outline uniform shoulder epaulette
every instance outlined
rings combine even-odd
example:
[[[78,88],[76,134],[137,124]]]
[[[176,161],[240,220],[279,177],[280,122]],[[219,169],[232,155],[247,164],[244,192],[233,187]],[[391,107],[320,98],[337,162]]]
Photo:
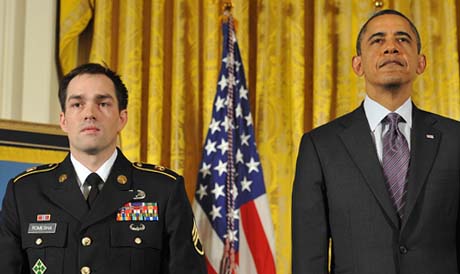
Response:
[[[179,177],[179,175],[173,171],[160,165],[156,165],[138,162],[134,162],[133,165],[136,169],[145,171],[157,173],[162,174],[171,178],[175,180]]]
[[[13,183],[15,183],[22,178],[23,178],[29,175],[46,172],[50,171],[58,167],[60,165],[56,163],[51,163],[53,164],[47,164],[29,168],[25,171],[16,176],[13,180]]]

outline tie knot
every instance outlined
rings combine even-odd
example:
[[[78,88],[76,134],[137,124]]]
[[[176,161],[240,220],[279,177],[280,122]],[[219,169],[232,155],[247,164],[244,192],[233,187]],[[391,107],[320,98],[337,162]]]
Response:
[[[390,124],[390,127],[397,126],[398,123],[400,122],[404,122],[404,119],[398,114],[393,112],[391,113],[390,113],[385,117],[383,121],[386,123]]]
[[[92,173],[86,178],[85,182],[92,187],[98,186],[102,181],[102,180],[98,174],[96,173]]]

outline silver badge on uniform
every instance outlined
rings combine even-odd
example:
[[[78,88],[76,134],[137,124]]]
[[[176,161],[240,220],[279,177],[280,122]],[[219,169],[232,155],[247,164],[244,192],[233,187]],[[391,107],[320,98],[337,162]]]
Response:
[[[140,200],[145,199],[146,195],[146,193],[142,190],[138,189],[136,194],[134,198],[133,196],[133,200]]]

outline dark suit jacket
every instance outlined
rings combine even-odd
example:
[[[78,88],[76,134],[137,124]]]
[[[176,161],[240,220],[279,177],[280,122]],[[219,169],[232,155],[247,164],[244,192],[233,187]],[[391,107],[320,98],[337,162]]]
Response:
[[[130,162],[118,150],[118,155],[110,174],[95,202],[93,207],[90,211],[76,181],[76,177],[69,155],[62,163],[43,166],[20,175],[9,182],[4,200],[0,222],[0,273],[34,273],[32,268],[40,266],[39,259],[46,268],[45,274],[59,274],[92,273],[111,274],[206,273],[205,262],[197,236],[191,208],[186,195],[182,177],[162,167]],[[122,206],[129,202],[158,203],[158,220],[148,221],[117,221],[117,214]]]
[[[332,238],[332,273],[344,274],[458,274],[459,214],[460,123],[413,107],[413,123],[411,133],[411,154],[408,183],[407,201],[404,210],[404,218],[400,221],[391,203],[364,110],[362,106],[352,112],[304,135],[300,145],[292,197],[292,262],[293,274],[316,274],[327,273],[328,241]]]

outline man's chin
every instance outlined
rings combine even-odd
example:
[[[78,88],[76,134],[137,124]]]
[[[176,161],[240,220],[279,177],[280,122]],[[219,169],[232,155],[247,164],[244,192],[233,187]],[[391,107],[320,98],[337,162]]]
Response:
[[[84,152],[89,155],[95,155],[99,154],[101,150],[100,149],[99,147],[88,147],[84,149]]]
[[[398,82],[392,82],[384,84],[384,87],[386,90],[395,91],[400,89],[402,85],[402,83]]]

